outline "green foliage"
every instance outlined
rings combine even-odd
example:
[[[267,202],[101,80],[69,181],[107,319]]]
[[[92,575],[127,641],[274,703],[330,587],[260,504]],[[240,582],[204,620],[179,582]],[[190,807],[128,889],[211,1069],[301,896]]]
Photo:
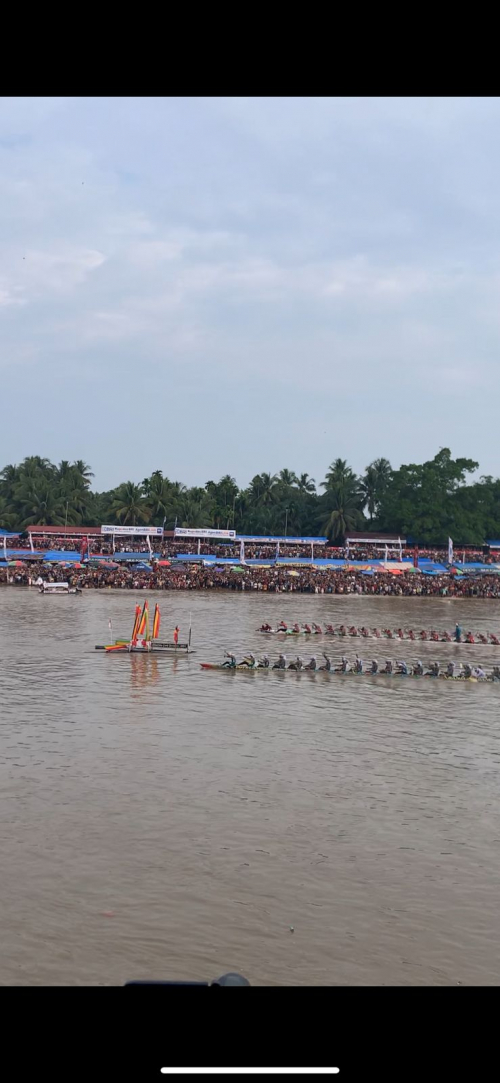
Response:
[[[500,537],[500,479],[485,477],[468,482],[469,475],[477,470],[478,463],[465,458],[452,459],[449,449],[444,448],[431,460],[422,464],[405,464],[393,471],[387,459],[377,458],[358,477],[345,459],[337,458],[331,464],[317,493],[315,481],[306,473],[298,475],[286,467],[277,474],[263,472],[254,476],[246,489],[239,489],[235,479],[227,473],[218,481],[210,480],[202,487],[187,488],[156,470],[139,484],[129,481],[108,492],[91,491],[92,472],[86,462],[62,460],[58,466],[39,456],[30,456],[18,465],[8,464],[0,473],[0,526],[8,530],[23,529],[32,525],[98,525],[104,523],[165,525],[167,531],[175,526],[229,528],[247,534],[310,535],[324,532],[339,545],[350,530],[398,532],[423,544],[444,544],[450,535],[457,544],[482,544],[487,537]]]

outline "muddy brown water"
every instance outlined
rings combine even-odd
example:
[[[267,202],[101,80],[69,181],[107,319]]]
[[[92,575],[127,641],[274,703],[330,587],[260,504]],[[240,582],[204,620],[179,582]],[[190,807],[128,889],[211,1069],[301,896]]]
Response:
[[[116,591],[89,592],[80,597],[41,597],[35,589],[0,588],[0,816],[1,864],[0,983],[120,984],[131,978],[210,979],[229,969],[242,971],[254,984],[497,984],[500,979],[500,774],[500,686],[452,683],[201,672],[198,662],[218,660],[226,647],[277,654],[280,646],[255,632],[263,619],[419,627],[500,629],[500,604],[490,601],[175,592],[148,597],[161,602],[163,639],[178,622],[183,640],[192,612],[194,654],[188,659],[106,656],[92,648],[109,640],[108,619],[116,636],[129,633],[136,594]],[[474,660],[489,663],[500,660],[500,649],[383,643],[363,642],[363,656]],[[320,653],[320,640],[310,648],[301,641],[300,654]],[[340,657],[342,645],[327,641],[332,658]],[[356,643],[342,649],[354,657]]]

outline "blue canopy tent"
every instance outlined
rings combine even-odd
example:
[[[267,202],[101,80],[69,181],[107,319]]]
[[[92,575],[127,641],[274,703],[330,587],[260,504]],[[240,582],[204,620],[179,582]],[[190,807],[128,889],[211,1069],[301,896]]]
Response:
[[[81,561],[81,555],[76,551],[52,550],[46,552],[43,558],[43,562],[57,562],[76,563]]]

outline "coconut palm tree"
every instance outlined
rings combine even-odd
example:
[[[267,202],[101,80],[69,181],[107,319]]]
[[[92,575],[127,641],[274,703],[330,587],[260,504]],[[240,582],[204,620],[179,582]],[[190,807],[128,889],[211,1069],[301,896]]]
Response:
[[[143,494],[143,490],[142,486],[137,485],[130,481],[121,484],[115,491],[115,495],[110,508],[110,514],[115,516],[119,523],[132,525],[147,522],[150,516],[150,511],[149,506]]]
[[[326,492],[322,500],[328,513],[323,512],[323,528],[330,541],[340,541],[351,531],[362,525],[363,518],[360,506],[360,499],[358,490],[353,487],[339,486]]]
[[[377,481],[377,485],[379,492],[387,485],[391,478],[392,472],[392,468],[390,462],[385,458],[381,457],[373,461],[370,465],[374,470]]]
[[[363,503],[367,510],[371,522],[373,519],[378,503],[378,482],[376,470],[372,464],[366,468],[365,476],[360,480],[360,492],[362,497]]]
[[[16,497],[19,513],[23,527],[31,525],[52,525],[63,526],[65,522],[74,523],[74,510],[66,507],[57,489],[45,479],[26,479],[20,484]]]
[[[311,494],[315,493],[315,479],[311,478],[307,473],[302,473],[297,480],[297,485],[300,492],[304,494]]]
[[[280,471],[279,476],[279,481],[283,487],[291,487],[297,484],[298,479],[296,474],[288,469],[285,468]]]
[[[94,475],[89,465],[82,460],[76,460],[73,464],[78,473],[86,484],[90,485],[91,480],[94,476]]]
[[[0,494],[0,527],[7,531],[14,530],[18,524],[16,513],[14,512],[10,503],[4,496]]]
[[[354,472],[350,466],[348,466],[347,461],[337,457],[330,465],[326,474],[325,481],[321,483],[322,487],[326,489],[336,489],[339,485],[344,486],[352,486],[357,480]]]

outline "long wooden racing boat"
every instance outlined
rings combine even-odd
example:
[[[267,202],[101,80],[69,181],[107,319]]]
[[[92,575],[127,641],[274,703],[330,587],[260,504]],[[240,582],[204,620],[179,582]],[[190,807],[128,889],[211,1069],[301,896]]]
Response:
[[[301,636],[321,636],[329,638],[365,640],[386,640],[390,642],[434,643],[448,643],[461,646],[500,646],[500,634],[492,640],[491,633],[488,633],[489,638],[480,639],[480,633],[475,633],[474,643],[464,638],[457,641],[453,633],[441,631],[437,633],[438,638],[432,638],[430,631],[424,639],[420,633],[416,633],[411,630],[406,631],[402,637],[395,632],[390,635],[385,631],[381,631],[379,635],[362,633],[359,629],[355,632],[348,631],[340,632],[337,628],[333,631],[323,630],[314,630],[308,631],[303,628],[299,631],[290,629],[285,630],[260,628],[256,630],[261,634],[268,636],[292,637],[297,638]]]
[[[292,670],[285,668],[240,665],[232,666],[226,666],[221,663],[199,663],[202,670],[216,670],[231,673],[237,672],[277,674],[290,673],[312,675],[319,675],[329,677],[369,677],[374,678],[383,677],[387,679],[398,678],[419,680],[423,679],[481,683],[487,681],[500,684],[500,679],[492,676],[487,676],[480,678],[474,676],[468,677],[457,675],[452,677],[445,674],[434,675],[430,674],[416,674],[410,673],[406,674],[395,672],[391,674],[382,672],[372,673],[368,670],[361,673],[350,670],[346,672],[337,669],[325,670],[319,667],[315,670],[309,670],[304,667],[300,670]]]

